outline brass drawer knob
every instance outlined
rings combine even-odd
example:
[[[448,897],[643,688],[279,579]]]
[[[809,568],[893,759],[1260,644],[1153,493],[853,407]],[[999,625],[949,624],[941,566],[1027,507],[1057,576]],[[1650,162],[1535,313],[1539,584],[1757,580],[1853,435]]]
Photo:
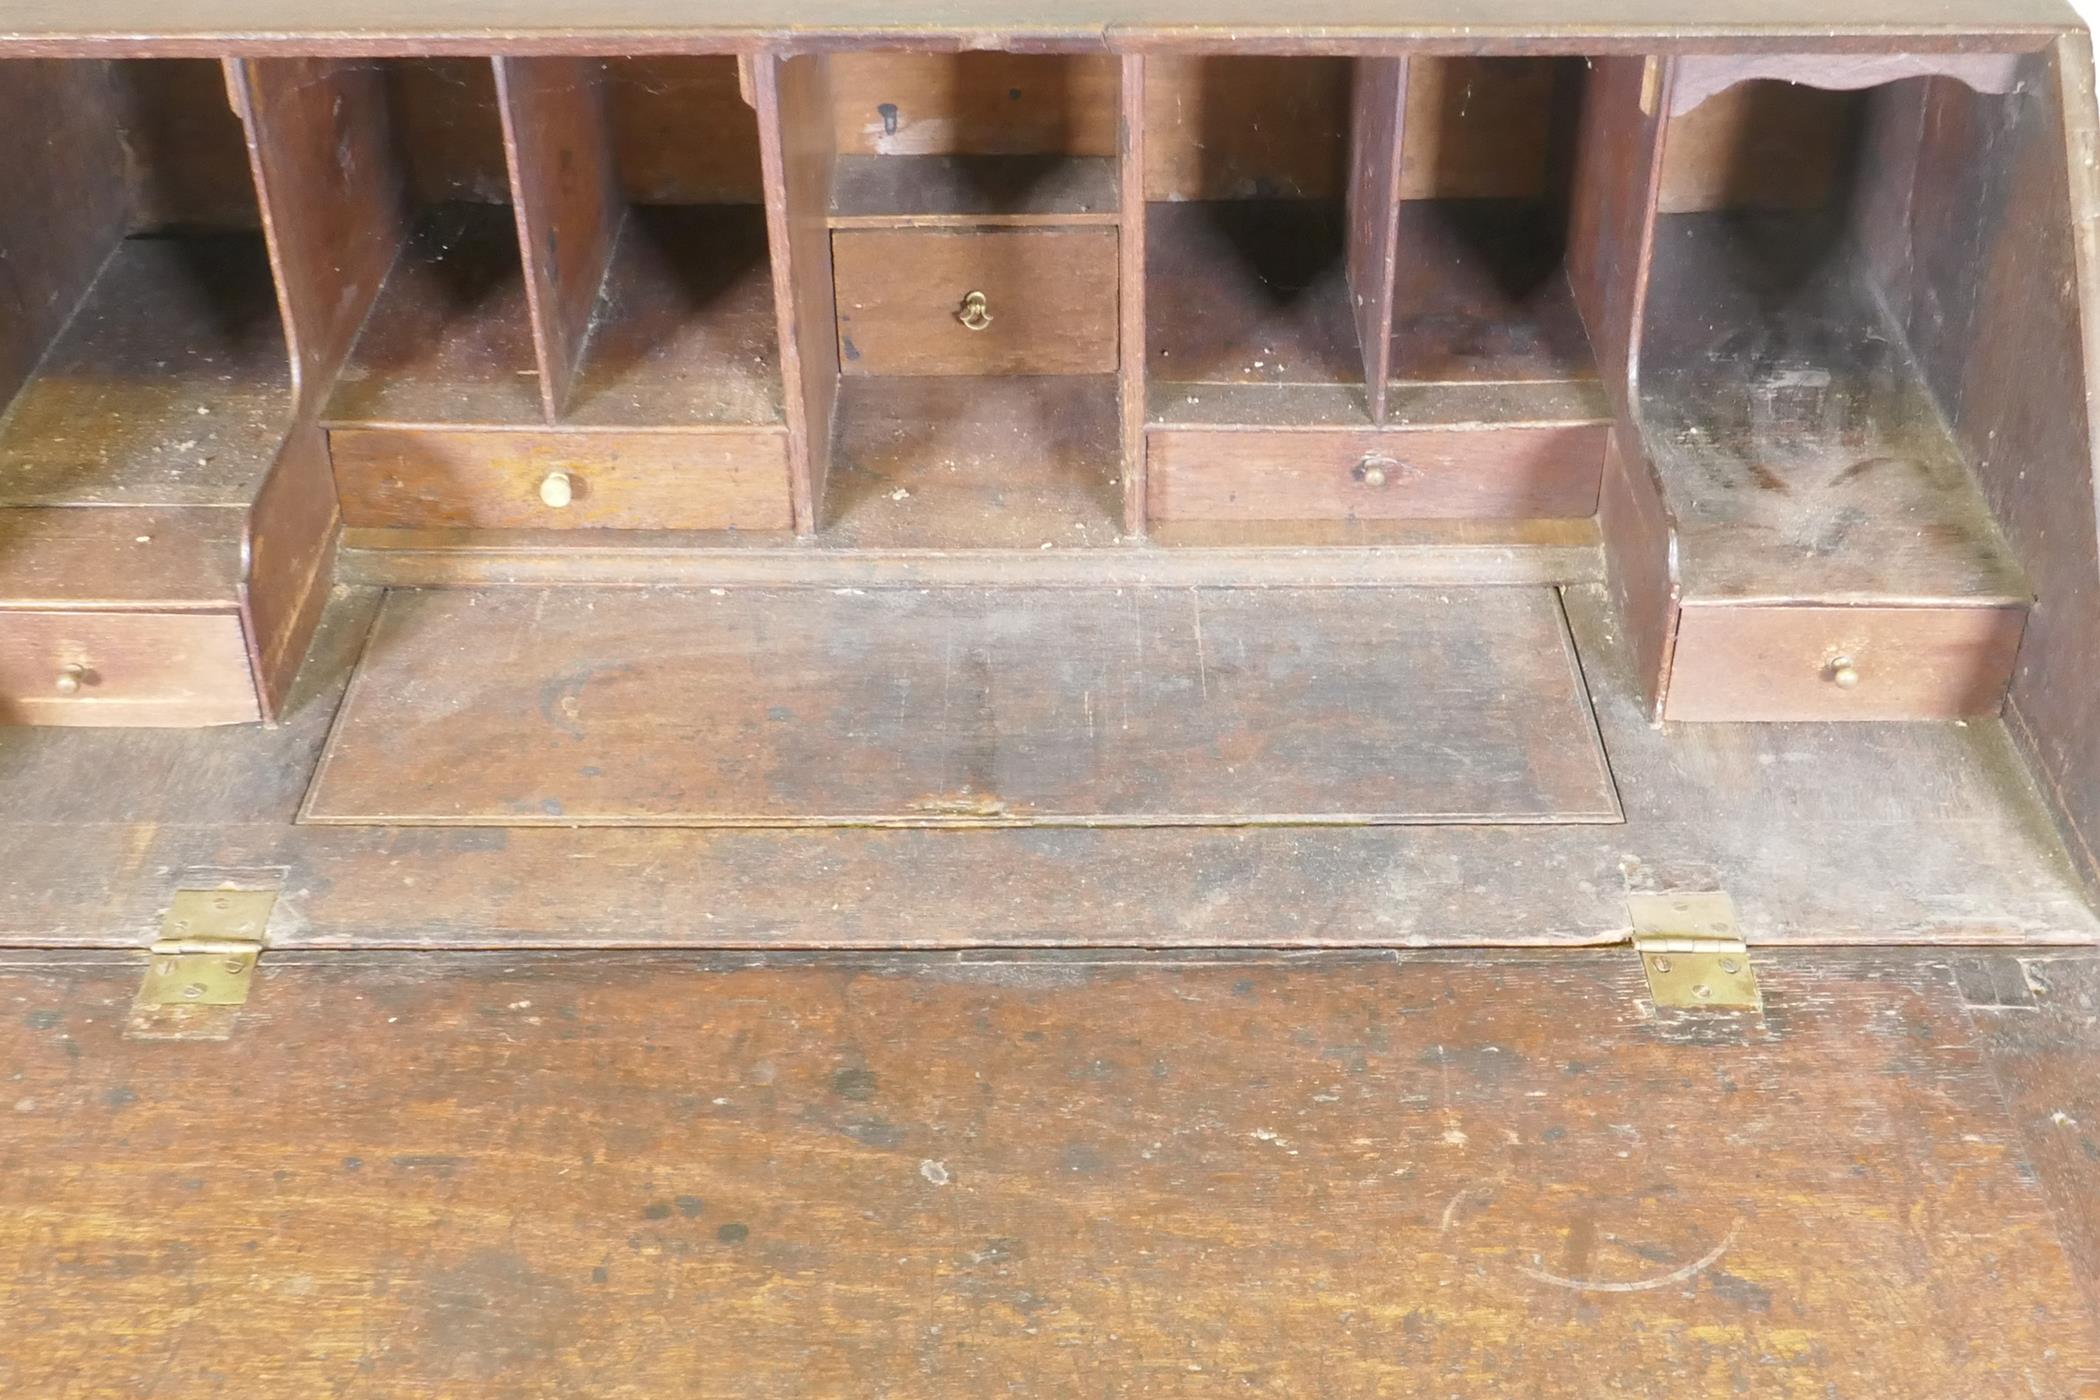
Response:
[[[563,509],[569,506],[574,498],[574,481],[567,471],[555,471],[548,474],[540,484],[539,496],[543,504],[552,509]]]
[[[966,294],[957,313],[957,318],[964,327],[972,331],[982,331],[990,325],[993,319],[988,309],[988,299],[982,291],[973,290]]]
[[[1855,689],[1860,683],[1861,675],[1855,661],[1849,655],[1841,655],[1832,658],[1826,665],[1826,674],[1831,683],[1844,690]]]
[[[1399,475],[1399,462],[1383,453],[1373,452],[1365,455],[1352,470],[1352,478],[1362,485],[1375,488],[1382,487]]]
[[[78,695],[85,685],[87,674],[86,666],[76,663],[64,666],[59,673],[55,683],[58,694],[68,697]]]

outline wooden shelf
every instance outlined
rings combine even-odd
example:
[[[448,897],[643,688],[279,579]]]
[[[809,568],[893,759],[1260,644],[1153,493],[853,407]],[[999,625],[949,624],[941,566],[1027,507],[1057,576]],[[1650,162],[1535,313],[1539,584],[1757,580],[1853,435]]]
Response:
[[[508,205],[450,202],[424,210],[401,251],[328,402],[323,418],[331,424],[526,425],[544,421],[515,221]]]
[[[1342,255],[1342,215],[1336,203],[1312,200],[1150,202],[1146,211],[1146,374],[1158,384],[1362,384],[1363,374]]]
[[[1498,381],[1523,382],[1596,379],[1596,364],[1570,288],[1565,265],[1565,215],[1530,200],[1407,200],[1400,207],[1391,379],[1396,384]]]
[[[848,378],[842,384],[822,540],[856,548],[1087,548],[1115,544],[1120,533],[1119,438],[1115,379],[1106,376]]]
[[[290,369],[268,261],[260,235],[230,234],[127,238],[119,242],[78,310],[0,420],[0,505],[247,505],[284,439],[291,412]]]
[[[1115,224],[1118,220],[1118,168],[1114,158],[1058,155],[846,155],[837,158],[829,222],[833,228],[986,226],[997,225],[1032,226]]]
[[[763,209],[748,205],[634,206],[624,217],[563,421],[574,427],[705,427],[779,424],[784,412],[773,288]]]
[[[1667,504],[1679,523],[1681,585],[1686,599],[1748,602],[2025,603],[2030,591],[1907,347],[1905,337],[1878,301],[1856,250],[1840,228],[1817,214],[1730,211],[1666,216],[1659,220],[1640,410]]]

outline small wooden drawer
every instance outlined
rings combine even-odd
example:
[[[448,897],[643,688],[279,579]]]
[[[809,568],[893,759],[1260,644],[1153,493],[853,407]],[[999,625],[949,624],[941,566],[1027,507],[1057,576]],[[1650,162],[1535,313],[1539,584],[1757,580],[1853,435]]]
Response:
[[[1156,520],[1285,520],[1586,517],[1596,512],[1607,426],[1601,423],[1502,427],[1274,430],[1156,429],[1147,434],[1148,513]]]
[[[1109,227],[1056,229],[840,230],[832,236],[842,371],[859,375],[1035,375],[1112,373],[1118,366],[1117,231]]]
[[[1995,715],[2001,705],[2024,629],[2026,609],[2020,606],[1905,607],[1814,605],[1688,604],[1681,611],[1664,710],[1665,719],[1689,721],[1916,720]]]
[[[347,527],[588,528],[687,530],[785,530],[792,527],[785,432],[771,429],[644,433],[580,431],[478,431],[358,428],[332,430],[329,444]]]
[[[241,621],[235,613],[162,614],[48,611],[0,611],[0,724],[185,727],[250,722],[261,716]]]

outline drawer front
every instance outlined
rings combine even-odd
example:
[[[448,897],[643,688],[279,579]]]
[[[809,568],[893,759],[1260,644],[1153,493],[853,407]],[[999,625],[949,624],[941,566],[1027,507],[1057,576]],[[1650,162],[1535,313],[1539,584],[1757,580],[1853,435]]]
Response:
[[[183,727],[250,722],[261,717],[241,622],[234,613],[179,614],[0,611],[0,723],[19,724]]]
[[[1607,426],[1600,423],[1543,426],[1361,430],[1303,430],[1157,429],[1147,435],[1148,512],[1155,520],[1299,520],[1588,517],[1596,512]]]
[[[2024,628],[2025,607],[1876,607],[1687,604],[1681,611],[1664,718],[1684,721],[1887,720],[1964,718],[1995,714],[2001,706]]]
[[[842,372],[867,375],[1107,374],[1117,369],[1117,230],[1096,227],[1071,229],[841,230],[832,235]],[[981,316],[970,309],[971,293],[982,295]]]
[[[330,448],[346,526],[357,527],[573,528],[786,530],[792,526],[785,431],[774,430],[651,433],[392,429],[340,429],[330,432]]]

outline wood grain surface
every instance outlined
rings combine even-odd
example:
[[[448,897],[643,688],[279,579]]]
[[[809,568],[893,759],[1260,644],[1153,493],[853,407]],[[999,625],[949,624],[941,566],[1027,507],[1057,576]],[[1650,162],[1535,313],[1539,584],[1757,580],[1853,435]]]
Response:
[[[305,808],[305,820],[388,825],[940,825],[1616,821],[1617,806],[1555,597],[1548,591],[1358,591],[1133,590],[1119,597],[1033,590],[609,595],[539,592],[394,594],[383,609]]]
[[[1629,953],[1218,958],[857,958],[781,963],[639,954],[430,956],[409,961],[271,953],[227,1043],[121,1039],[139,963],[46,954],[0,970],[10,1130],[0,1141],[0,1307],[22,1324],[0,1341],[0,1386],[18,1395],[303,1397],[976,1395],[997,1392],[1344,1397],[1389,1393],[1676,1396],[2082,1397],[2100,1377],[2091,1295],[2091,1056],[2088,963],[2030,962],[2038,1010],[1986,1006],[2001,983],[1922,951],[1760,957],[1764,1016],[1657,1017]]]

